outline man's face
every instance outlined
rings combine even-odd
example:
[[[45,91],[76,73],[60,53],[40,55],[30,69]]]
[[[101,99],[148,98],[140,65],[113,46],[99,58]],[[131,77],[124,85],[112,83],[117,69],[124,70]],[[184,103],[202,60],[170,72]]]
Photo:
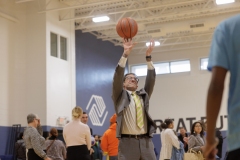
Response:
[[[184,128],[181,128],[180,130],[180,134],[183,135],[185,135],[186,132]]]
[[[130,74],[128,75],[127,75],[124,82],[123,81],[123,85],[124,89],[126,89],[130,91],[135,91],[137,89],[138,85],[138,83],[139,79],[134,76],[136,75]]]
[[[87,124],[88,120],[88,115],[87,114],[83,114],[81,118],[81,122],[85,124]]]
[[[34,117],[34,126],[36,127],[40,125],[40,120],[37,116],[35,119]]]
[[[95,141],[99,141],[99,138],[97,134],[95,137]]]

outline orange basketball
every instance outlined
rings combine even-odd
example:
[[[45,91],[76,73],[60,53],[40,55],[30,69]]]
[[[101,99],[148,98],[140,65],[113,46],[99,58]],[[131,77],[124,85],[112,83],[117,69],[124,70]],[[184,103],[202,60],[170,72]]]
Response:
[[[137,34],[138,30],[138,26],[135,20],[131,18],[127,17],[128,18],[124,18],[120,19],[116,27],[116,30],[119,36],[125,39],[130,39],[132,38]]]

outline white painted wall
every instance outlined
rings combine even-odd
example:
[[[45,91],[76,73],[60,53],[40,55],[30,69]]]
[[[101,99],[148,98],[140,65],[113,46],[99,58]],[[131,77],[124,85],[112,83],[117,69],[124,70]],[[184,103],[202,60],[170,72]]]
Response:
[[[47,98],[46,89],[46,46],[46,14],[38,14],[38,7],[37,3],[26,3],[27,8],[26,17],[27,22],[26,27],[27,25],[26,32],[27,30],[26,36],[27,34],[26,41],[26,70],[27,74],[26,79],[27,86],[26,97],[26,103],[28,112],[25,114],[25,118],[28,113],[37,113],[40,118],[42,124],[46,124],[46,102],[47,104],[46,96]]]
[[[60,22],[59,19],[59,12],[51,12],[47,14],[47,21],[46,25],[47,29],[46,34],[47,39],[46,40],[47,52],[46,50],[47,56],[46,54],[47,60],[47,124],[52,126],[56,126],[56,121],[58,117],[67,117],[71,120],[71,112],[72,108],[76,106],[75,71],[75,28],[74,21]],[[58,58],[51,56],[50,49],[50,32],[57,34],[60,41],[60,36],[67,38],[67,61],[60,59],[60,52],[58,52]]]
[[[198,49],[181,51],[169,52],[157,54],[156,53],[152,55],[153,62],[157,62],[172,61],[180,60],[189,59],[191,64],[191,73],[177,73],[173,74],[157,75],[156,80],[154,91],[151,98],[150,103],[150,113],[153,119],[159,119],[163,120],[167,118],[175,118],[175,128],[177,124],[179,119],[179,118],[183,118],[188,131],[190,131],[190,123],[185,119],[191,117],[196,117],[196,120],[206,116],[205,112],[207,92],[210,81],[211,75],[209,71],[200,71],[200,58],[208,57],[209,48],[202,48]],[[129,59],[129,65],[145,63],[145,55],[144,54],[140,55],[131,55]],[[227,101],[227,88],[224,93],[224,96],[220,113],[220,115],[227,115],[226,107]],[[140,77],[139,88],[143,86],[145,81],[145,77]],[[226,130],[227,124],[227,120],[228,119],[224,118],[224,130]],[[225,87],[228,88],[228,78]]]
[[[39,14],[39,7],[37,1],[20,4],[16,4],[14,0],[0,0],[0,7],[1,5],[0,15],[7,15],[5,16],[0,16],[0,102],[0,126],[10,126],[13,124],[22,124],[22,126],[26,126],[26,116],[30,113],[35,113],[40,116],[42,125],[49,125],[56,126],[56,118],[59,116],[67,116],[71,115],[71,109],[76,105],[75,82],[75,31],[74,22],[59,22],[59,16],[58,12],[45,13]],[[66,61],[50,56],[50,31],[60,34],[68,39],[68,61]],[[60,4],[57,1],[57,4],[51,4],[52,6]]]
[[[26,39],[26,15],[25,6],[16,6],[13,1],[4,1],[0,0],[1,11],[0,9],[1,14],[6,16],[0,16],[0,78],[0,126],[6,126],[18,123],[24,123],[26,118],[22,119],[16,117],[22,117],[26,111]]]

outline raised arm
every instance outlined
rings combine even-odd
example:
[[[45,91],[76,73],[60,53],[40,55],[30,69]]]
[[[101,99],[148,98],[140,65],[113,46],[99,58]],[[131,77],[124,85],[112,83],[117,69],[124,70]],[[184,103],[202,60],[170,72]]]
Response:
[[[151,54],[154,48],[155,44],[154,40],[152,40],[151,39],[150,44],[146,52],[146,59],[148,68],[145,84],[144,88],[147,93],[148,93],[149,98],[150,100],[151,94],[152,94],[155,83],[156,73],[155,74],[155,69],[151,60]]]
[[[113,79],[112,96],[113,101],[115,106],[116,106],[116,104],[120,95],[121,95],[123,88],[123,82],[125,66],[127,61],[127,59],[131,51],[135,44],[131,41],[124,40],[123,43],[124,51],[122,56],[115,70],[114,76]]]

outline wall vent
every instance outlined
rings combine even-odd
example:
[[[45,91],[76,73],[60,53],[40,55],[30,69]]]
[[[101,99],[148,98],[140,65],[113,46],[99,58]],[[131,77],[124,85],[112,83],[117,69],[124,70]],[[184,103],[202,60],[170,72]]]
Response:
[[[204,23],[200,23],[198,24],[192,24],[191,23],[190,28],[193,28],[204,27]]]
[[[154,33],[161,32],[161,30],[159,29],[155,29],[153,30],[148,30],[148,33]]]

